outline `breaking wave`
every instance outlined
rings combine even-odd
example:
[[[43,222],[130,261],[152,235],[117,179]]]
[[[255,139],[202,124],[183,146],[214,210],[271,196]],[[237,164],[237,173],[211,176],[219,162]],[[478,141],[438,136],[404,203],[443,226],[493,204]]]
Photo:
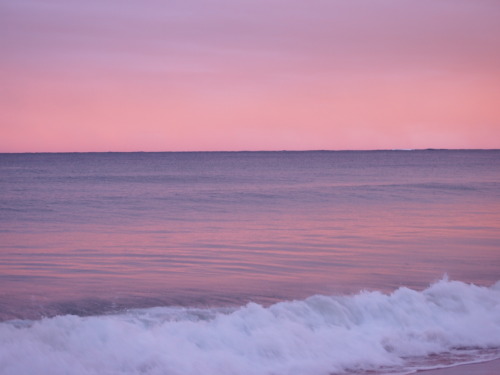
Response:
[[[423,368],[441,367],[458,363],[486,360],[500,357],[500,281],[489,288],[442,279],[421,292],[402,287],[390,294],[364,292],[349,296],[314,296],[303,300],[282,302],[266,307],[253,303],[237,308],[183,308],[163,307],[129,310],[118,314],[84,317],[65,315],[33,321],[21,320],[0,323],[0,373],[4,375],[44,373],[53,375],[136,374],[206,375],[241,374],[308,374],[363,373],[367,371],[390,373],[407,373]]]

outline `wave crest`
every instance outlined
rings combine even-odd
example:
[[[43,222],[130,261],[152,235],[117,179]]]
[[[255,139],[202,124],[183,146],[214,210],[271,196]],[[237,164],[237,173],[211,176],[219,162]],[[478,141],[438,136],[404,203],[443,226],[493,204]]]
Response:
[[[422,292],[402,287],[390,294],[365,291],[353,296],[313,296],[303,300],[282,302],[266,307],[253,303],[234,309],[204,309],[163,307],[132,310],[114,315],[82,317],[68,315],[34,321],[5,322],[0,324],[0,366],[3,374],[49,373],[54,374],[184,374],[329,374],[350,371],[396,371],[403,372],[455,363],[500,357],[500,281],[490,287],[482,287],[444,278]]]

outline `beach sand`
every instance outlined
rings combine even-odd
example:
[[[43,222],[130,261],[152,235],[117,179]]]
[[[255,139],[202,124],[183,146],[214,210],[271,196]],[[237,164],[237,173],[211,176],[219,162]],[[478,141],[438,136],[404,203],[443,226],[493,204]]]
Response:
[[[463,365],[440,369],[428,370],[422,371],[415,373],[418,375],[500,375],[500,359],[496,360],[474,364],[469,364]]]

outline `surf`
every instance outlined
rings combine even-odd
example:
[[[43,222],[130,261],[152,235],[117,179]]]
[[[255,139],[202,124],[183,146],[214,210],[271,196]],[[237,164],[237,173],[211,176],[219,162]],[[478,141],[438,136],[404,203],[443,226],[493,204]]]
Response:
[[[403,373],[455,364],[500,359],[500,281],[488,288],[444,278],[421,291],[401,287],[388,294],[376,291],[365,291],[352,295],[317,295],[301,300],[284,301],[267,306],[251,303],[240,307],[210,308],[164,307],[126,310],[105,315],[85,316],[64,315],[36,320],[14,320],[0,323],[0,372],[5,375],[39,373],[89,375],[94,374],[287,374],[323,374],[362,373],[367,371]]]

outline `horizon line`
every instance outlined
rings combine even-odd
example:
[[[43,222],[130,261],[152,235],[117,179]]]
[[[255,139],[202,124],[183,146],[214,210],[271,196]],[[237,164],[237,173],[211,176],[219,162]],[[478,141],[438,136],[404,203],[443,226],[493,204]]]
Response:
[[[169,150],[159,151],[145,151],[141,150],[129,151],[33,151],[11,152],[0,152],[0,154],[76,154],[121,153],[255,153],[262,153],[266,152],[270,153],[275,152],[393,152],[391,151],[400,152],[425,151],[499,151],[500,148],[413,148],[395,148],[393,149],[312,149],[296,150],[292,149],[272,150],[196,150],[183,150],[173,151]]]

